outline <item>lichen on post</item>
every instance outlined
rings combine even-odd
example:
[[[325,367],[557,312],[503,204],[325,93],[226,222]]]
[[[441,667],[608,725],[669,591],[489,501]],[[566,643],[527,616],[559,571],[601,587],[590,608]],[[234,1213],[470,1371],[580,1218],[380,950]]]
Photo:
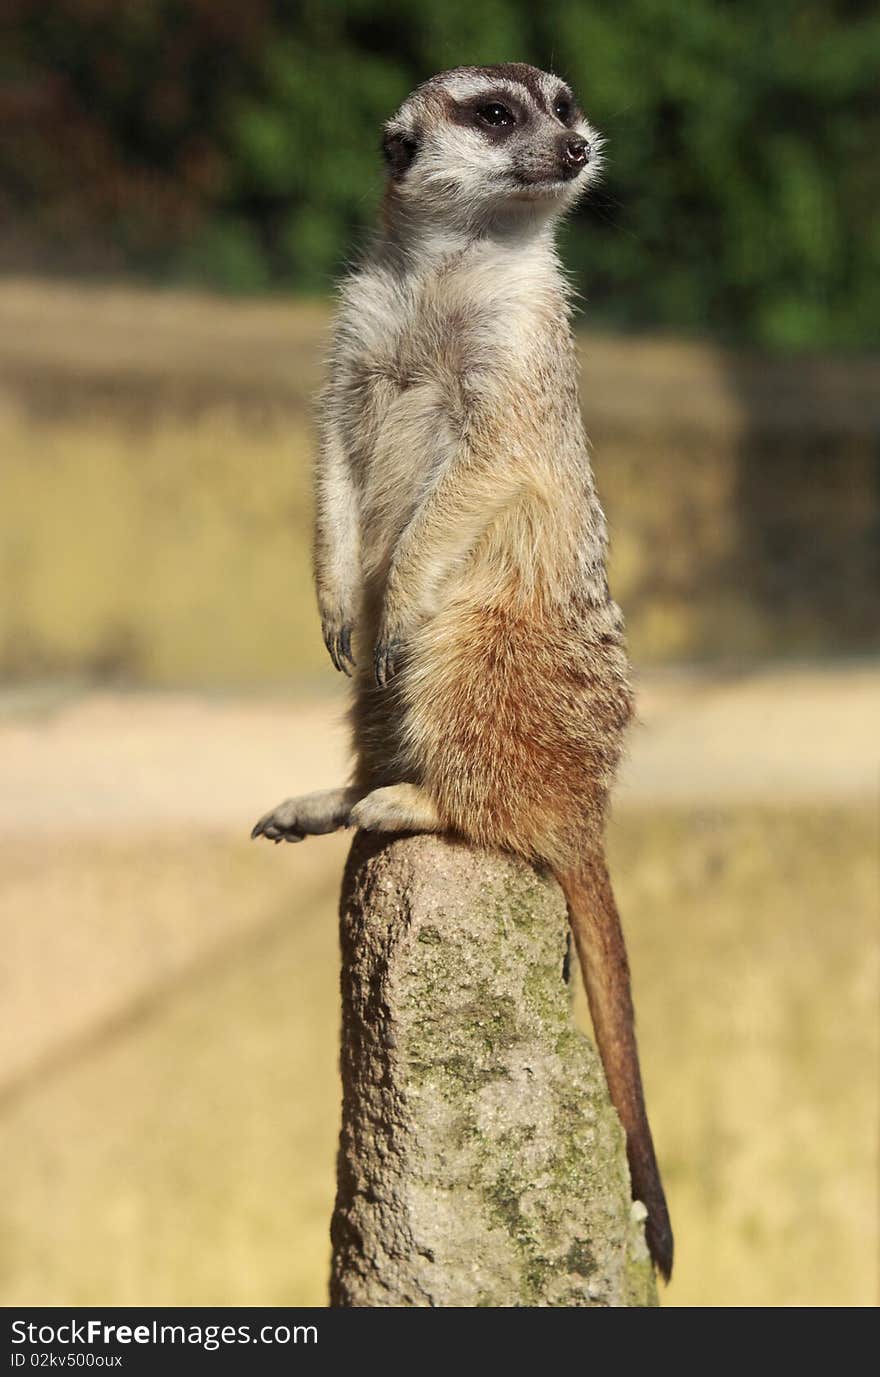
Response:
[[[331,1305],[365,1307],[643,1306],[657,1304],[639,1206],[632,1206],[622,1133],[592,1045],[572,1025],[567,969],[567,926],[564,900],[556,883],[513,858],[487,854],[437,836],[381,838],[357,834],[346,869],[341,899],[343,1111],[332,1241]]]

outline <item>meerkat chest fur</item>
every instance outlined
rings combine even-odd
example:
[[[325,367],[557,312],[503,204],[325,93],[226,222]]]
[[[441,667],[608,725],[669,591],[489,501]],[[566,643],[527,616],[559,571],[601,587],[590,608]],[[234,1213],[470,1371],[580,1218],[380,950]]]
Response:
[[[564,283],[550,241],[507,244],[485,239],[399,268],[369,264],[345,284],[337,338],[340,418],[356,477],[363,534],[364,575],[368,583],[383,584],[397,540],[444,471],[461,460],[462,446],[470,447],[481,472],[475,511],[465,514],[478,537],[455,567],[438,569],[422,614],[431,615],[451,591],[460,598],[467,583],[483,602],[520,595],[561,603],[586,594],[594,604],[604,596],[605,523],[594,488],[578,405],[576,364]],[[514,495],[495,513],[493,494],[504,490]]]

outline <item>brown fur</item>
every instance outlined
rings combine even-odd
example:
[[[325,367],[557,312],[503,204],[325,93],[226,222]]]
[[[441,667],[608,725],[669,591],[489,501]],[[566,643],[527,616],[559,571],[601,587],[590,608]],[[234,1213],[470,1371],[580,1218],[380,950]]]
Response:
[[[603,855],[585,856],[574,871],[557,874],[569,905],[573,934],[585,980],[591,1014],[611,1096],[625,1131],[633,1197],[642,1201],[647,1210],[646,1232],[650,1253],[667,1281],[672,1268],[672,1235],[646,1111],[638,1058],[628,960],[621,926]]]

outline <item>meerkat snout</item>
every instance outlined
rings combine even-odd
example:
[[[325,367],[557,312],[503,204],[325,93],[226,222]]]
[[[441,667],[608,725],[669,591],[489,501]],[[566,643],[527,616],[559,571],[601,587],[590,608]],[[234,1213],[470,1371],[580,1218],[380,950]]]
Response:
[[[563,178],[568,179],[576,177],[586,165],[589,160],[590,152],[590,146],[587,140],[580,136],[575,135],[568,138],[564,143],[562,158]]]

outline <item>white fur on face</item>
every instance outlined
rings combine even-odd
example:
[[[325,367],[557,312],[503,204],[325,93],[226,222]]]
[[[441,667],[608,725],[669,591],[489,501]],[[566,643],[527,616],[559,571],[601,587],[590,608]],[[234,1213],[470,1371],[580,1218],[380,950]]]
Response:
[[[443,82],[443,88],[453,99],[461,101],[486,94],[491,90],[497,91],[503,86],[509,87],[510,83],[503,83],[499,81],[492,81],[484,75],[473,73],[460,73],[452,72]]]
[[[398,198],[422,220],[474,226],[505,213],[517,215],[517,206],[528,209],[533,219],[554,220],[577,201],[599,174],[601,138],[585,118],[567,129],[590,143],[590,161],[579,175],[569,180],[554,176],[554,154],[563,127],[539,105],[528,87],[515,80],[474,72],[452,72],[413,92],[387,127],[389,131],[413,138],[417,149],[413,163],[397,184]],[[494,142],[475,127],[459,124],[450,116],[446,101],[473,101],[483,96],[487,100],[508,98],[515,107],[526,106],[532,117],[527,129],[514,129],[508,138]],[[563,84],[554,74],[534,72],[550,109]],[[517,174],[535,179],[523,186]]]

